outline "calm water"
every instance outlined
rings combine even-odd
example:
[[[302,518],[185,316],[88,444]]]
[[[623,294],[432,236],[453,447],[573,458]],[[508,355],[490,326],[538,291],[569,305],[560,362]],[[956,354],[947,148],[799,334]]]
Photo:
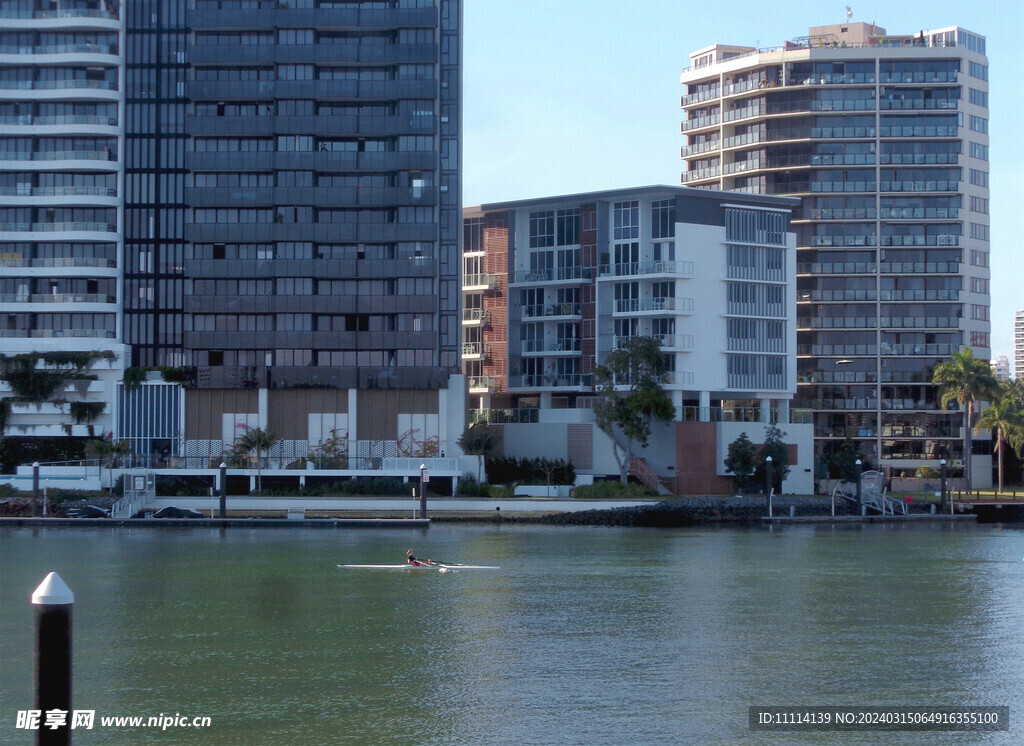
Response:
[[[33,626],[29,596],[48,571],[57,570],[76,594],[74,707],[108,715],[210,715],[213,727],[200,730],[95,729],[75,732],[75,744],[404,744],[1023,743],[1024,720],[1024,530],[997,527],[829,528],[678,530],[441,525],[426,530],[0,529],[0,743],[32,743],[33,733],[15,730],[16,710],[31,707]],[[1011,731],[987,734],[835,733],[749,733],[748,706],[769,705],[1010,705]],[[502,565],[500,572],[418,573],[338,570],[336,563],[399,563],[408,547],[439,560]]]

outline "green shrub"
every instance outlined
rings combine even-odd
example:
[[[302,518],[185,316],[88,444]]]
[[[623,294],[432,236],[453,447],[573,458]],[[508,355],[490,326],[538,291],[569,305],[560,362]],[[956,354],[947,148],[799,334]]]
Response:
[[[573,463],[560,459],[501,457],[491,457],[486,464],[488,482],[492,484],[526,483],[535,484],[547,484],[550,474],[550,485],[571,485],[575,483],[576,475]]]
[[[624,484],[619,481],[612,481],[608,480],[596,482],[591,485],[586,485],[578,487],[573,490],[573,497],[577,499],[642,499],[650,497],[657,497],[656,493],[637,483],[630,483]]]

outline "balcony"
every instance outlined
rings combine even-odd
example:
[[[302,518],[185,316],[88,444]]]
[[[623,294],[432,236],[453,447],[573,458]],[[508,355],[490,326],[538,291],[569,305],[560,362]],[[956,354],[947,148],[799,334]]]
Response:
[[[599,268],[600,277],[621,277],[647,275],[669,275],[675,277],[692,277],[694,273],[694,263],[689,261],[649,261],[645,262],[631,262],[611,264],[602,264]]]
[[[0,338],[97,338],[114,339],[116,334],[112,331],[92,329],[65,329],[61,330],[45,329],[34,329],[30,330],[22,329],[0,329]]]
[[[493,393],[496,389],[497,380],[495,376],[472,376],[468,378],[468,389],[470,393]]]
[[[719,140],[711,140],[686,146],[681,149],[680,154],[681,158],[686,158],[708,152],[718,150],[721,143]],[[730,138],[726,138],[727,142]]]
[[[593,268],[575,266],[571,267],[563,267],[542,269],[516,270],[513,281],[517,284],[527,284],[557,282],[579,282],[591,280],[593,276]]]
[[[112,259],[85,257],[41,258],[28,258],[17,256],[0,256],[0,267],[43,268],[116,268],[116,262]]]
[[[462,289],[467,291],[480,290],[491,290],[497,288],[497,278],[495,274],[491,273],[480,273],[476,274],[463,274]]]
[[[590,389],[592,385],[592,374],[528,374],[510,377],[509,382],[510,388],[557,389]]]
[[[717,178],[721,173],[721,169],[716,166],[714,167],[688,170],[681,175],[682,182],[694,181],[712,178]]]
[[[539,408],[518,408],[516,409],[480,409],[470,410],[470,417],[471,425],[480,422],[491,424],[539,423]]]
[[[614,310],[615,314],[620,314],[644,312],[655,312],[674,311],[680,314],[693,312],[695,301],[691,298],[655,298],[637,299],[630,299],[616,300]]]
[[[94,10],[83,8],[67,8],[56,10],[16,10],[0,9],[0,18],[13,19],[91,19],[118,20],[119,15],[115,12],[100,10]]]
[[[722,118],[718,115],[703,117],[698,117],[690,119],[681,123],[681,132],[687,132],[719,125]]]
[[[57,54],[91,54],[118,55],[117,44],[78,43],[74,44],[35,46],[0,46],[0,54],[40,55]]]
[[[465,342],[462,346],[462,358],[468,360],[476,360],[483,359],[487,354],[487,346],[482,342]]]
[[[59,223],[0,223],[0,232],[94,232],[117,233],[117,226],[113,224],[89,222],[63,222]]]
[[[53,293],[51,294],[0,294],[0,303],[95,303],[112,304],[116,302],[116,297],[103,294],[83,294]]]
[[[524,305],[520,307],[522,318],[556,317],[556,316],[567,317],[579,317],[582,313],[582,304],[576,303],[556,303],[554,304]]]
[[[531,354],[580,352],[582,347],[580,338],[564,338],[566,339],[538,340],[522,340],[522,352],[524,355]]]
[[[12,116],[0,116],[0,125],[36,125],[41,126],[64,125],[91,125],[116,127],[118,123],[117,118],[92,115],[77,115],[37,116],[25,114]]]
[[[462,323],[465,325],[478,325],[487,323],[488,319],[488,313],[481,308],[463,308],[462,315]]]
[[[649,334],[643,335],[658,340],[663,350],[692,350],[694,347],[694,335],[658,334]],[[612,349],[622,349],[630,339],[635,339],[636,336],[613,336],[608,336],[602,337],[602,344],[608,346]]]
[[[53,90],[76,89],[87,89],[109,91],[117,91],[117,83],[112,81],[69,78],[61,80],[8,81],[0,81],[0,90]]]
[[[116,188],[110,187],[82,186],[63,186],[59,187],[0,187],[0,196],[22,196],[35,197],[42,196],[46,197],[57,196],[83,196],[116,197],[117,193]]]

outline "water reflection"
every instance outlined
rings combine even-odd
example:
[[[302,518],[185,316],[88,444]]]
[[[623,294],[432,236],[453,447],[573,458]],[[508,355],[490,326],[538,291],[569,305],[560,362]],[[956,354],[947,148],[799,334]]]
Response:
[[[0,649],[0,740],[7,741],[14,710],[30,707],[32,628],[28,596],[48,570],[57,569],[76,593],[74,705],[104,714],[209,714],[215,725],[201,734],[131,732],[132,743],[609,743],[748,742],[747,706],[774,704],[1015,704],[1024,700],[1024,585],[1021,581],[1022,531],[993,527],[888,529],[680,530],[438,525],[414,539],[401,530],[347,531],[176,529],[106,529],[1,530]],[[409,545],[425,556],[502,566],[501,572],[424,573],[339,571],[337,563],[400,563]],[[90,732],[88,743],[125,743],[126,732],[109,729]],[[828,735],[787,733],[775,742],[822,742]],[[985,735],[985,743],[1021,742],[1017,733]],[[900,734],[900,743],[929,743],[928,734]]]

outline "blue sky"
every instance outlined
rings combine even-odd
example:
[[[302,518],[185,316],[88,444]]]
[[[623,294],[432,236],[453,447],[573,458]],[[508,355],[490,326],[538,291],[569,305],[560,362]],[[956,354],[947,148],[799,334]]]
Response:
[[[1013,314],[1024,307],[1024,59],[1024,4],[1013,0],[905,0],[896,2],[707,0],[464,0],[464,172],[463,201],[466,205],[595,190],[655,184],[679,184],[681,74],[691,51],[715,43],[769,47],[806,34],[808,27],[844,22],[846,2],[851,5],[853,21],[874,22],[894,35],[957,25],[986,37],[990,69],[992,354],[1013,357]]]

